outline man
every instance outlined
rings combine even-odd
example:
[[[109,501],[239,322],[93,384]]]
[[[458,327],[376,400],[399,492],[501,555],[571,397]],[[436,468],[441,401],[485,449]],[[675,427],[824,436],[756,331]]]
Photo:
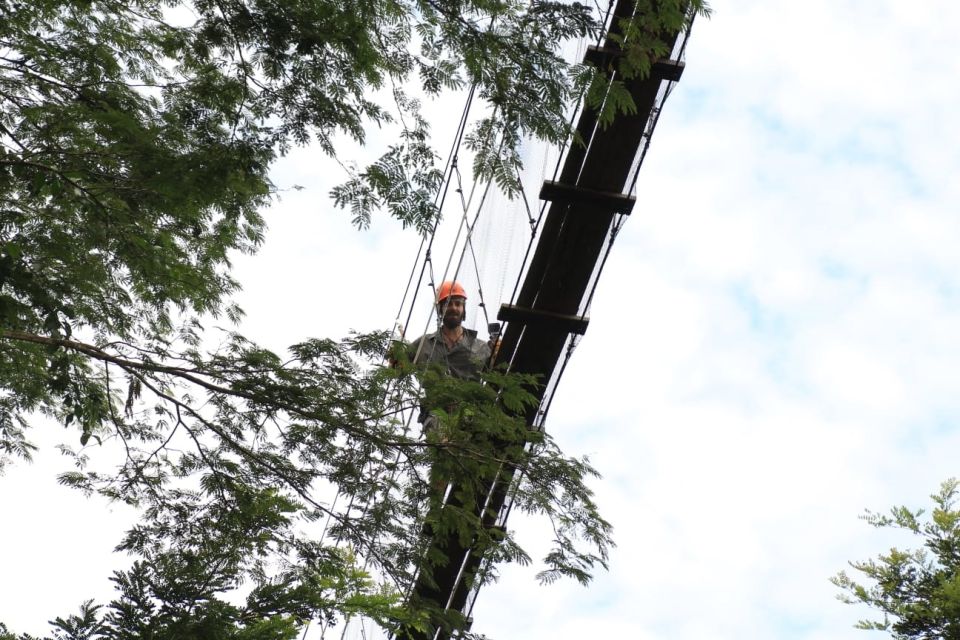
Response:
[[[477,527],[482,515],[487,494],[500,468],[497,464],[489,467],[488,459],[476,454],[491,446],[489,436],[473,439],[471,419],[462,416],[455,419],[460,429],[468,434],[469,442],[459,441],[459,445],[449,450],[443,447],[429,449],[428,504],[422,527],[424,537],[430,540],[430,552],[426,554],[410,599],[442,610],[451,594],[441,591],[440,585],[454,585],[461,580],[458,576],[462,559],[470,548],[476,553],[483,553],[472,543],[466,546],[460,538],[466,527]],[[462,285],[455,281],[442,282],[437,292],[436,307],[441,323],[438,331],[420,337],[407,347],[410,361],[424,368],[434,367],[450,377],[468,381],[478,381],[482,370],[489,364],[498,343],[493,337],[490,343],[479,338],[476,331],[464,328],[466,293]],[[431,396],[429,378],[437,383],[437,376],[423,376],[425,394],[419,417],[425,436],[439,444],[448,444],[448,435],[439,432],[441,422],[440,407],[448,415],[458,413],[463,401],[453,395]],[[468,585],[473,579],[472,571],[461,579]],[[445,386],[441,375],[439,387]],[[464,473],[473,474],[472,478],[464,477]]]
[[[408,352],[411,361],[417,364],[438,365],[450,375],[464,380],[478,380],[480,371],[490,362],[492,352],[490,344],[478,338],[477,332],[463,327],[467,297],[465,290],[461,284],[455,281],[444,281],[438,289],[436,302],[437,312],[441,319],[441,326],[439,331],[422,336],[409,345]]]

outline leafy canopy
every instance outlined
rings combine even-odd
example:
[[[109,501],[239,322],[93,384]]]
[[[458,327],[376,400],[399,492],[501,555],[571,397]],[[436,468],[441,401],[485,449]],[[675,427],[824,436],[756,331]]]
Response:
[[[845,592],[839,597],[848,604],[863,603],[883,614],[880,620],[861,620],[856,626],[861,629],[886,631],[899,640],[919,639],[926,640],[960,638],[960,506],[960,480],[950,479],[943,482],[938,493],[931,495],[935,507],[926,518],[923,510],[914,511],[902,506],[891,509],[889,515],[867,512],[863,519],[875,527],[905,530],[918,536],[919,548],[903,550],[894,548],[874,559],[852,562],[850,566],[870,582],[862,583],[841,571],[831,581]]]
[[[387,625],[435,625],[428,612],[405,609],[399,595],[422,562],[424,518],[436,530],[476,531],[469,513],[429,513],[430,467],[469,494],[506,456],[526,470],[515,494],[519,508],[551,517],[557,534],[544,579],[570,575],[585,582],[611,546],[609,525],[599,516],[585,482],[594,472],[586,461],[566,458],[546,436],[504,453],[489,443],[522,442],[531,437],[514,411],[530,401],[527,379],[497,375],[487,385],[439,379],[433,387],[457,396],[456,410],[443,412],[444,440],[418,438],[397,418],[398,403],[414,408],[421,388],[409,367],[381,368],[388,341],[381,333],[338,340],[305,338],[283,358],[233,332],[213,333],[205,325],[222,315],[237,324],[243,312],[230,301],[239,286],[229,272],[232,254],[255,251],[264,239],[263,207],[278,194],[269,177],[271,163],[296,145],[314,144],[335,158],[346,140],[366,142],[368,131],[390,123],[400,134],[367,169],[350,170],[332,197],[362,227],[381,209],[422,232],[438,215],[431,202],[442,178],[417,97],[470,86],[491,106],[469,137],[477,174],[515,192],[521,139],[532,135],[556,144],[569,136],[566,110],[580,94],[607,119],[632,107],[615,80],[608,90],[601,77],[649,72],[651,61],[667,51],[661,35],[682,27],[688,6],[704,12],[702,2],[642,0],[638,17],[625,23],[619,67],[600,70],[565,63],[558,53],[564,40],[595,36],[602,25],[591,9],[578,3],[501,0],[0,0],[0,464],[32,454],[29,428],[41,414],[78,430],[70,454],[77,468],[60,476],[63,483],[140,507],[142,516],[118,546],[138,559],[130,570],[114,574],[118,597],[107,605],[85,604],[79,616],[54,619],[56,637],[290,638],[305,624],[361,613]],[[508,538],[482,541],[494,560],[527,561],[526,553]],[[329,486],[366,507],[343,511],[317,496]],[[242,606],[226,597],[241,584],[250,590]]]

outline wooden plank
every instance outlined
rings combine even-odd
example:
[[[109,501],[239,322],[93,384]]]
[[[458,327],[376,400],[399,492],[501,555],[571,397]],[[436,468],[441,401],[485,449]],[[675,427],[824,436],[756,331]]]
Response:
[[[677,82],[681,79],[686,64],[680,60],[658,59],[651,66],[650,75],[653,79]],[[584,60],[601,69],[609,69],[616,60],[625,54],[621,49],[614,47],[599,47],[591,45],[585,53]]]
[[[589,323],[589,319],[578,315],[561,314],[543,310],[526,308],[507,304],[503,304],[498,313],[498,320],[525,325],[535,325],[538,330],[547,329],[564,333],[584,334]]]
[[[594,189],[545,180],[538,197],[542,200],[558,203],[575,203],[591,205],[611,212],[629,214],[636,202],[636,198],[632,196],[623,194],[618,191],[613,192]]]

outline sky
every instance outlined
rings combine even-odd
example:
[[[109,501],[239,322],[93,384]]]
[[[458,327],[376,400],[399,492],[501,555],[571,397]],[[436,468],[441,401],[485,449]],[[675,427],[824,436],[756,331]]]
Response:
[[[589,588],[566,582],[539,587],[535,567],[505,567],[500,582],[479,593],[472,630],[497,638],[629,637],[653,640],[772,638],[800,640],[883,637],[852,626],[870,612],[840,603],[828,578],[855,561],[911,540],[871,529],[858,515],[898,504],[925,506],[942,480],[960,474],[960,383],[956,371],[960,356],[960,180],[960,122],[953,116],[960,99],[960,41],[954,36],[960,7],[947,1],[713,1],[714,17],[696,22],[688,47],[685,73],[666,105],[638,182],[638,204],[617,241],[593,302],[590,325],[559,387],[547,427],[570,455],[587,455],[605,477],[592,484],[603,514],[613,523],[618,546]],[[278,350],[306,336],[332,336],[392,326],[420,240],[383,218],[361,233],[326,198],[334,179],[317,151],[299,149],[277,165],[275,182],[288,190],[266,216],[270,229],[260,255],[238,260],[236,275],[243,283],[244,331]],[[105,566],[121,566],[127,561],[109,553],[132,514],[56,487],[52,474],[66,463],[44,450],[33,465],[17,465],[0,477],[4,514],[0,618],[18,631],[44,632],[46,618],[70,612],[85,598],[108,595]],[[509,524],[521,541],[542,555],[550,538],[545,522],[516,517]],[[431,107],[436,140],[450,140],[458,109]]]

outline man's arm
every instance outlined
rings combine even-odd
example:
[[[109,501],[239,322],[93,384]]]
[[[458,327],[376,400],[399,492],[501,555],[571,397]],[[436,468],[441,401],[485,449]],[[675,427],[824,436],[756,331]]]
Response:
[[[407,343],[401,338],[392,341],[387,357],[389,366],[396,369],[399,366],[401,357],[405,354],[408,361],[412,363],[415,359],[416,353],[422,338],[419,338],[412,343]]]
[[[421,353],[417,353],[421,351],[421,345],[424,340],[424,335],[407,344],[406,350],[408,358],[411,363],[416,363],[418,359],[423,357]]]

